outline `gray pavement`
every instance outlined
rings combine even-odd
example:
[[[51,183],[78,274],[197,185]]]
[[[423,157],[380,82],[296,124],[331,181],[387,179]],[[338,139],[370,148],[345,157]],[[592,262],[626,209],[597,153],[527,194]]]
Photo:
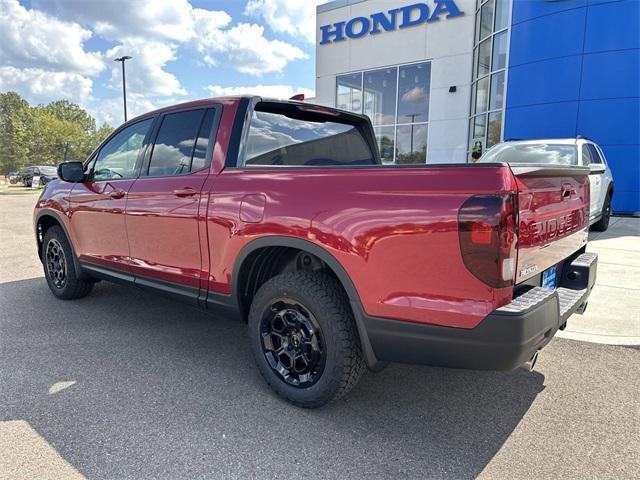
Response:
[[[542,353],[535,371],[480,372],[400,365],[392,365],[378,374],[367,374],[348,398],[316,411],[299,410],[274,397],[253,366],[244,326],[132,288],[100,283],[90,297],[74,302],[57,301],[47,290],[33,246],[31,211],[35,196],[0,196],[0,409],[0,478],[27,478],[30,472],[46,472],[38,478],[182,478],[478,478],[636,478],[640,467],[640,350],[635,347],[611,346],[556,338]],[[589,303],[616,302],[633,294],[614,289],[611,297]],[[607,277],[608,266],[601,264],[599,282]],[[626,255],[634,262],[639,252]]]

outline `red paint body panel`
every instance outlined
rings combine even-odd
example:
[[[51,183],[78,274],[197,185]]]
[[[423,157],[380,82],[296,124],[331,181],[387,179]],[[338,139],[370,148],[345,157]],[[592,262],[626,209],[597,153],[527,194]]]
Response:
[[[225,98],[191,103],[189,107],[221,104],[223,108],[209,170],[184,176],[76,184],[69,195],[69,184],[51,182],[37,206],[36,215],[44,209],[60,211],[79,258],[141,275],[223,294],[233,293],[233,273],[242,249],[254,240],[268,236],[287,236],[312,242],[334,257],[343,267],[354,284],[364,311],[370,316],[469,329],[478,325],[489,313],[511,301],[514,287],[492,288],[473,275],[463,264],[459,245],[458,210],[473,195],[518,194],[520,239],[518,267],[536,261],[541,270],[562,260],[585,244],[588,214],[588,183],[584,177],[517,178],[507,166],[458,166],[343,168],[225,168],[239,99]],[[116,187],[128,192],[121,200],[108,195]],[[188,187],[198,192],[191,196],[180,196],[174,192]],[[565,200],[558,200],[564,187],[574,192]]]

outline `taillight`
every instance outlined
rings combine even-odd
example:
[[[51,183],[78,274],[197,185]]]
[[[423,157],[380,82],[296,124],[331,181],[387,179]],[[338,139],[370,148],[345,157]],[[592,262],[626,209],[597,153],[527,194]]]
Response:
[[[516,222],[516,208],[514,195],[480,195],[469,198],[460,208],[458,214],[460,248],[464,264],[469,271],[480,280],[492,287],[499,288],[513,285],[516,266],[516,245],[517,241]]]

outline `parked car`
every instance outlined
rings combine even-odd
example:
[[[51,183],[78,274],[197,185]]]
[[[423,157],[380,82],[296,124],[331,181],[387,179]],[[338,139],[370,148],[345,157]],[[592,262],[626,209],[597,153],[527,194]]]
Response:
[[[503,370],[534,362],[538,353],[575,312],[582,313],[596,278],[597,254],[586,253],[589,195],[588,168],[552,165],[521,168],[499,163],[475,165],[382,166],[371,124],[367,117],[311,104],[267,100],[256,97],[226,97],[182,104],[145,114],[120,126],[84,163],[70,161],[59,166],[60,181],[52,181],[36,204],[34,218],[37,246],[49,288],[58,299],[86,297],[98,279],[124,282],[179,298],[202,308],[248,322],[248,336],[258,369],[272,389],[290,402],[303,407],[317,407],[344,395],[356,384],[366,367],[376,371],[390,361],[463,368]]]
[[[590,186],[590,220],[591,228],[598,231],[607,231],[611,214],[611,206],[614,190],[613,176],[609,167],[602,149],[593,141],[585,137],[575,138],[547,139],[520,141],[511,141],[495,145],[482,156],[479,162],[489,163],[507,161],[512,164],[541,164],[578,165],[590,168],[589,182]]]
[[[45,185],[51,181],[58,178],[57,173],[57,168],[54,166],[32,166],[26,168],[21,174],[21,181],[25,187],[31,187],[33,183],[33,176],[40,176],[40,184],[41,186]]]

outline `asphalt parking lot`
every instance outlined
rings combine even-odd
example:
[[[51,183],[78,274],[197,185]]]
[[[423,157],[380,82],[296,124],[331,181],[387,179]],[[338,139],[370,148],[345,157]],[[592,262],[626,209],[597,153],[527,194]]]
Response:
[[[640,464],[640,351],[636,346],[616,346],[557,338],[542,352],[534,373],[521,368],[510,372],[475,372],[393,364],[378,374],[368,374],[347,398],[317,411],[298,410],[274,396],[254,368],[243,325],[212,316],[133,288],[100,283],[90,297],[74,302],[58,301],[49,293],[35,252],[30,215],[35,195],[0,195],[0,478],[282,478],[528,478],[637,478]],[[624,234],[631,246],[620,269],[615,251],[600,265],[599,280],[615,283],[602,289],[609,292],[592,298],[588,313],[619,316],[621,302],[640,298],[638,283],[615,286],[616,279],[633,279],[632,262],[640,267],[634,219]],[[598,248],[616,250],[620,240],[610,231]],[[585,334],[578,316],[573,317],[569,331]],[[629,311],[626,316],[637,323],[638,311]]]

